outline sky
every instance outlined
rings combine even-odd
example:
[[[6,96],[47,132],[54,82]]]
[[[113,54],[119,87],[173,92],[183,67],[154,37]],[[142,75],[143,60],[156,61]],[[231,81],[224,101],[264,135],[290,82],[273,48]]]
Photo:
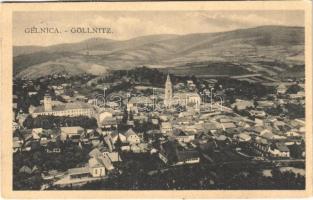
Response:
[[[79,42],[89,38],[98,37],[119,40],[126,40],[140,36],[156,34],[177,34],[181,35],[193,33],[199,33],[220,32],[266,25],[300,26],[304,26],[304,11],[274,11],[248,11],[243,11],[151,11],[111,11],[81,12],[69,11],[65,12],[61,11],[43,12],[15,12],[13,15],[13,45],[17,46],[26,45],[34,45],[45,46],[63,43],[68,43]],[[111,27],[112,34],[71,33],[70,29],[79,27],[98,27],[102,28],[107,27]],[[50,27],[57,28],[62,32],[58,34],[50,33],[51,34],[43,33],[25,33],[25,29],[32,27]]]

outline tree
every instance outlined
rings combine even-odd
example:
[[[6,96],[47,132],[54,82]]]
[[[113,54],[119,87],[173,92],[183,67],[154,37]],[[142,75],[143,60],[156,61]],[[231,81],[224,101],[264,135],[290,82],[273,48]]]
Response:
[[[255,98],[253,103],[255,108],[256,107],[259,105],[257,101],[256,100]]]
[[[34,120],[30,114],[29,116],[26,116],[28,117],[24,120],[23,125],[25,127],[29,129],[32,129],[33,128]]]
[[[128,118],[131,122],[133,119],[133,114],[131,110],[130,111],[128,117]]]
[[[234,112],[237,113],[238,113],[238,108],[236,104],[235,107],[233,109]]]
[[[298,93],[301,89],[301,87],[299,85],[295,84],[293,85],[292,85],[287,89],[286,93],[289,94],[294,94]]]
[[[302,105],[289,103],[285,106],[288,111],[288,113],[286,113],[289,117],[293,119],[298,118],[304,118],[305,114],[305,109]]]

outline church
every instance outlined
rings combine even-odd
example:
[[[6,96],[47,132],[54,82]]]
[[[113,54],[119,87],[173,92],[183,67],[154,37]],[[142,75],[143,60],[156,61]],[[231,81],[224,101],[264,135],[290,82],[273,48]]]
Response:
[[[169,75],[168,73],[165,85],[164,104],[166,108],[170,108],[177,105],[182,106],[187,108],[189,107],[190,108],[191,107],[197,110],[201,109],[200,108],[201,102],[201,98],[199,94],[195,92],[180,92],[174,93],[173,90],[173,86]]]

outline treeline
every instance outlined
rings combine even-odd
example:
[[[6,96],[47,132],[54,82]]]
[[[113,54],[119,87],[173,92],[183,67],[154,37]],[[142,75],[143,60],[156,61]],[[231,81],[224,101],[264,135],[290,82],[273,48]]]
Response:
[[[84,116],[71,117],[65,116],[42,115],[41,115],[34,118],[32,116],[28,116],[23,123],[23,126],[29,129],[36,128],[40,128],[49,129],[62,127],[79,126],[86,129],[92,129],[97,128],[97,121],[95,118],[91,118]]]
[[[89,157],[88,154],[91,150],[90,148],[81,148],[76,145],[68,144],[61,144],[62,153],[56,154],[50,154],[46,153],[42,147],[34,152],[35,151],[27,152],[22,152],[13,154],[13,190],[39,190],[45,181],[42,179],[41,174],[43,172],[47,172],[51,170],[65,171],[71,168],[77,167],[78,165],[82,165],[87,162]],[[37,170],[30,174],[18,171],[24,166],[32,169],[36,166]]]
[[[276,93],[276,89],[273,87],[269,87],[265,86],[260,83],[251,83],[247,81],[242,81],[234,79],[228,78],[220,78],[216,84],[215,89],[215,90],[219,90],[219,87],[221,84],[222,88],[233,88],[233,90],[227,90],[226,93],[227,98],[232,98],[236,99],[237,97],[240,98],[245,98],[250,100],[254,98],[254,97],[258,97],[258,98],[266,96],[267,94],[271,94]]]
[[[132,173],[126,173],[121,176],[116,177],[112,177],[106,180],[87,184],[80,189],[87,189],[85,190],[105,189],[118,190],[122,189],[127,190],[185,190],[224,189],[240,190],[244,189],[248,190],[263,189],[275,189],[279,190],[288,189],[292,190],[305,188],[305,176],[297,175],[292,172],[282,172],[278,169],[272,169],[272,177],[265,177],[259,170],[255,169],[255,171],[249,170],[246,172],[236,170],[228,169],[228,171],[223,170],[224,175],[218,175],[218,177],[214,176],[215,173],[211,170],[200,166],[180,167],[176,167],[175,169],[160,171],[152,175],[148,175],[146,171],[142,170],[139,165],[136,165],[136,170],[132,170]]]
[[[279,105],[275,107],[268,108],[267,107],[266,112],[271,115],[276,116],[283,114],[286,116],[288,116],[290,119],[303,118],[305,117],[305,108],[303,105],[291,103],[286,103],[288,104],[280,105]]]

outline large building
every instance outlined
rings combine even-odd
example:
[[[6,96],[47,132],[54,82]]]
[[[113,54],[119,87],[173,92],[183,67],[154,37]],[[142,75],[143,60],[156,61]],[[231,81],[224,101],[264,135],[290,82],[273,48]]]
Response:
[[[52,101],[50,96],[45,96],[43,105],[41,106],[36,107],[31,111],[30,112],[33,117],[36,117],[40,115],[44,115],[65,116],[85,116],[92,117],[94,114],[94,108],[90,105],[86,103],[81,102],[65,103],[60,103],[56,104]]]
[[[165,83],[165,87],[164,104],[166,108],[169,108],[173,106],[178,105],[185,107],[193,107],[197,109],[200,109],[201,102],[201,98],[199,94],[195,92],[185,92],[173,93],[173,88],[170,77],[171,76],[167,75],[167,79]]]
[[[193,149],[183,148],[185,147],[180,146],[180,144],[174,141],[168,141],[166,142],[161,144],[158,156],[164,163],[172,166],[177,165],[192,164],[201,162],[200,161],[199,152]]]

